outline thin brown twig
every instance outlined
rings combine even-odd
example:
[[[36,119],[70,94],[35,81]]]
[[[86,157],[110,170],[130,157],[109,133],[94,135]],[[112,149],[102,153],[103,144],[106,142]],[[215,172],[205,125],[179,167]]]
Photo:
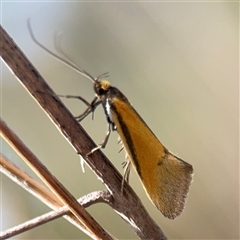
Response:
[[[15,182],[33,195],[35,196],[43,202],[47,204],[48,206],[53,207],[53,206],[57,208],[63,206],[63,203],[47,188],[29,175],[21,169],[19,168],[5,156],[1,154],[0,155],[0,161],[1,169],[0,171],[13,181]]]
[[[18,225],[14,227],[0,233],[0,239],[4,239],[12,237],[24,232],[25,232],[34,228],[42,225],[56,219],[65,215],[71,213],[66,205],[54,211],[52,211],[37,217],[24,223]],[[105,203],[109,201],[111,197],[111,195],[106,191],[96,191],[98,192],[93,192],[79,199],[78,200],[79,204],[81,204],[85,208],[97,203]]]
[[[63,205],[62,204],[57,197],[44,186],[25,172],[17,167],[17,166],[4,156],[5,155],[0,154],[0,167],[1,165],[0,171],[8,177],[33,195],[35,196],[51,208],[56,210],[43,215],[21,224],[17,226],[0,233],[0,239],[5,239],[16,235],[24,232],[33,228],[41,225],[55,219],[67,214],[70,214],[69,216],[64,216],[68,219],[72,216],[66,206],[58,208],[58,207]],[[102,202],[103,203],[109,202],[112,196],[106,191],[97,191],[86,195],[77,200],[84,208],[88,207],[94,204]],[[73,220],[74,222],[74,218],[70,218]]]
[[[32,152],[25,145],[18,137],[15,133],[12,132],[4,122],[0,118],[0,134],[19,155],[29,166],[41,179],[58,197],[69,209],[75,216],[79,221],[80,225],[82,225],[82,230],[93,238],[96,239],[113,239],[90,215],[77,201],[69,191],[54,177],[51,173]]]
[[[60,201],[47,189],[41,184],[26,173],[17,167],[9,160],[4,156],[0,154],[1,173],[3,173],[22,187],[36,196],[46,203],[46,199],[52,203],[53,202]],[[14,227],[0,233],[0,239],[5,239],[19,234],[41,225],[58,218],[62,216],[70,213],[66,205],[54,211],[52,211],[43,215],[26,222]],[[111,195],[106,191],[97,191],[89,194],[77,200],[85,208],[100,202],[105,203],[110,201]]]
[[[12,40],[3,29],[0,29],[1,40],[2,42],[1,55],[3,59],[15,74],[21,82],[43,109],[50,118],[71,144],[78,153],[85,156],[96,146],[83,129],[76,121],[70,112],[66,109],[57,96],[46,83],[37,71],[23,54]],[[122,177],[101,151],[97,151],[90,155],[85,160],[89,166],[94,172],[103,182],[108,190],[114,196],[114,201],[109,203],[109,204],[132,228],[135,233],[142,239],[167,239],[166,237],[160,228],[149,215],[143,206],[140,200],[133,191],[130,186],[125,182],[123,192],[121,195],[121,187]]]
[[[18,225],[14,227],[0,233],[0,238],[3,239],[9,238],[15,236],[19,234],[27,231],[34,228],[42,225],[58,218],[70,213],[70,212],[67,206],[63,206],[55,211],[52,211],[37,217],[24,223]],[[79,199],[78,200],[79,204],[81,204],[85,208],[97,203],[105,203],[109,201],[111,197],[111,195],[106,191],[96,191],[98,192],[93,192]]]
[[[18,184],[35,196],[39,199],[49,207],[54,210],[56,210],[60,207],[64,206],[62,202],[48,189],[44,186],[42,185],[34,179],[33,180],[30,176],[20,169],[4,156],[0,154],[0,158],[1,172],[2,172],[11,179]],[[69,213],[69,214],[63,217],[78,228],[82,230],[82,226],[79,223],[79,222],[73,214]]]

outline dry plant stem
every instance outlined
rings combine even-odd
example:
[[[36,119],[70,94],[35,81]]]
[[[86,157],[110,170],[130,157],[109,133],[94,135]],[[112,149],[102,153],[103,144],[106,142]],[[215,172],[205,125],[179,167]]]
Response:
[[[48,189],[30,176],[25,172],[17,167],[17,166],[4,156],[4,155],[0,154],[0,163],[1,167],[0,171],[3,173],[12,180],[29,192],[33,195],[35,196],[43,202],[47,203],[48,206],[53,206],[56,208],[63,206],[62,202]]]
[[[54,209],[60,204],[58,198],[44,186],[16,166],[8,159],[4,156],[0,154],[0,164],[1,166],[0,171],[19,185],[29,192],[34,195],[41,200],[50,207]],[[67,214],[71,215],[67,207],[66,206],[59,208],[55,211],[50,212],[31,220],[12,228],[0,233],[0,239],[4,239],[9,238],[29,230],[36,227]],[[111,195],[106,191],[97,191],[89,194],[77,200],[85,208],[97,203],[105,203],[111,201]],[[68,218],[70,216],[65,216]]]
[[[4,174],[10,178],[15,182],[24,188],[32,194],[34,195],[44,203],[52,209],[56,210],[57,209],[62,206],[63,206],[63,203],[51,192],[44,186],[39,183],[13,164],[12,162],[2,155],[0,153],[0,158],[1,170]],[[82,230],[82,227],[77,219],[73,214],[69,213],[70,214],[63,217],[78,228]],[[12,233],[6,233],[8,237],[12,237],[12,235],[10,234],[16,235],[17,233],[10,232]]]
[[[65,107],[57,96],[42,78],[35,68],[31,64],[4,30],[1,27],[0,31],[1,41],[1,55],[5,62],[14,73],[29,92],[39,104],[70,143],[77,152],[83,156],[90,152],[96,146],[88,136],[83,128],[76,121],[70,112]],[[121,195],[121,187],[122,177],[111,163],[101,151],[96,151],[85,159],[88,165],[105,185],[114,198],[114,202],[108,203],[132,228],[141,239],[167,239],[162,231],[149,215],[143,206],[140,200],[127,183],[124,184],[124,188]]]
[[[75,216],[83,227],[83,231],[93,238],[96,239],[112,239],[109,234],[105,232],[105,231],[89,214],[77,201],[68,191],[49,171],[37,158],[22,142],[7,126],[0,118],[0,134],[9,144],[22,158],[41,179],[61,200],[69,209]]]
[[[48,190],[34,179],[17,167],[2,155],[0,155],[1,171],[7,176],[31,193],[32,193],[39,198],[45,200],[42,202],[47,202],[43,196],[49,196]],[[60,208],[55,211],[50,212],[31,220],[9,229],[6,231],[0,233],[0,239],[5,239],[16,235],[24,232],[48,222],[60,217],[66,214],[70,213],[67,207],[65,206]],[[98,191],[89,194],[77,200],[85,208],[97,203],[102,202],[110,202],[111,195],[106,191]],[[52,194],[50,191],[50,195]]]
[[[25,172],[19,168],[12,162],[3,155],[0,152],[0,167],[1,165],[0,171],[8,177],[13,181],[39,199],[46,203],[46,205],[51,206],[49,207],[54,206],[58,208],[63,205],[62,204],[57,197],[44,186]],[[80,198],[85,208],[91,206],[92,204],[99,203],[103,203],[112,201],[112,196],[106,191],[96,191],[91,193],[90,193]]]
[[[0,234],[0,239],[4,239],[9,238],[29,230],[44,224],[51,221],[70,213],[67,207],[65,206],[64,206],[55,211],[52,211],[43,215],[33,219],[14,227],[7,230],[1,233]],[[106,195],[106,192],[95,192],[87,195],[77,200],[83,207],[87,207],[94,204],[107,201],[106,200],[106,199],[109,195],[110,194]]]

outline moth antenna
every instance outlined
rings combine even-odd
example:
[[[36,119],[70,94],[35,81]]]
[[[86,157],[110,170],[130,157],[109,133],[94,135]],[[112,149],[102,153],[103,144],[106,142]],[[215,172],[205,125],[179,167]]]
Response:
[[[109,77],[109,72],[106,72],[102,74],[97,77],[96,80],[100,80],[98,79]]]
[[[47,48],[38,41],[34,35],[33,31],[31,27],[30,18],[28,18],[27,21],[27,26],[31,37],[34,42],[41,48],[47,52],[51,55],[55,57],[55,58],[74,70],[92,81],[94,83],[98,80],[96,79],[90,75],[90,74],[74,63],[69,58],[68,56],[67,59],[70,60],[70,61],[65,60],[65,59],[59,56]],[[66,54],[63,55],[66,56]]]

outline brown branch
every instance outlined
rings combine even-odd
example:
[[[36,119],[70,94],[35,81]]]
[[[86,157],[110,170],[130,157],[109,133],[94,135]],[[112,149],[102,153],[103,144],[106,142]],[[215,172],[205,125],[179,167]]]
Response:
[[[13,181],[26,190],[34,195],[39,199],[46,202],[46,200],[51,204],[47,204],[48,206],[52,206],[53,205],[57,207],[62,206],[64,206],[63,205],[55,195],[51,192],[44,186],[28,174],[18,167],[5,156],[0,153],[0,167],[1,165],[0,171],[8,177]],[[108,202],[110,201],[109,194],[107,191],[96,191],[81,197],[81,202],[83,203],[84,207],[88,207],[94,203],[103,202]],[[103,199],[100,201],[98,200]]]
[[[21,169],[19,168],[12,162],[4,156],[5,155],[0,154],[0,164],[1,168],[0,171],[13,181],[16,182],[16,183],[46,204],[51,207],[54,206],[57,208],[61,206],[63,206],[63,204],[51,191],[36,180],[34,179]]]
[[[19,168],[2,154],[0,154],[0,171],[23,188],[39,199],[51,208],[56,210],[45,214],[36,218],[0,233],[0,239],[5,239],[16,235],[24,232],[67,214],[70,216],[64,216],[68,221],[70,217],[71,218],[70,222],[72,223],[74,220],[75,226],[79,227],[79,225],[75,218],[70,213],[67,207],[62,204],[57,197],[44,186],[30,176],[25,172]],[[77,200],[85,208],[97,203],[106,203],[110,201],[112,197],[107,191],[97,191],[86,195]],[[64,207],[57,208],[62,205]]]
[[[35,99],[54,123],[67,139],[78,153],[84,156],[96,146],[72,115],[53,91],[47,84],[33,66],[3,29],[1,29],[1,55],[6,64],[8,65],[28,91]],[[85,160],[89,166],[104,184],[111,194],[113,195],[114,201],[108,204],[114,209],[115,209],[132,228],[137,235],[142,239],[166,239],[166,237],[162,231],[149,215],[143,206],[140,200],[128,184],[124,183],[124,188],[121,195],[121,187],[122,177],[109,160],[105,157],[101,151],[97,151],[87,157]]]
[[[32,193],[39,198],[43,200],[43,202],[48,203],[47,201],[55,202],[55,196],[47,189],[41,184],[31,177],[26,173],[14,165],[12,162],[2,155],[0,155],[1,172],[2,172],[11,179],[28,191]],[[67,207],[63,206],[55,211],[50,212],[31,220],[12,228],[0,233],[0,238],[3,239],[9,238],[24,232],[48,222],[70,213]],[[102,202],[102,203],[109,202],[112,196],[106,191],[96,191],[98,192],[93,192],[77,200],[85,208],[97,203]]]
[[[63,206],[55,211],[52,211],[37,217],[24,223],[18,225],[5,231],[0,233],[0,239],[4,239],[12,237],[29,230],[42,225],[58,218],[61,217],[66,214],[69,214],[70,212],[67,206]],[[101,203],[110,202],[108,201],[111,196],[108,192],[104,191],[97,191],[99,192],[94,192],[87,195],[79,199],[78,200],[79,204],[86,208],[87,207],[97,203]]]
[[[71,194],[52,174],[24,144],[8,127],[0,118],[0,134],[9,144],[24,160],[29,166],[41,179],[58,197],[69,209],[75,216],[79,221],[79,223],[83,226],[82,230],[90,236],[95,239],[112,239],[109,234],[105,232],[105,231],[90,215],[77,201]]]
[[[33,195],[35,196],[52,209],[55,210],[65,205],[55,196],[55,195],[44,186],[31,177],[26,173],[20,169],[15,165],[8,159],[2,155],[0,153],[0,158],[1,172],[18,184]],[[63,217],[78,228],[82,230],[82,226],[79,223],[79,222],[75,216],[71,214],[67,215]],[[3,233],[0,234],[1,240]]]

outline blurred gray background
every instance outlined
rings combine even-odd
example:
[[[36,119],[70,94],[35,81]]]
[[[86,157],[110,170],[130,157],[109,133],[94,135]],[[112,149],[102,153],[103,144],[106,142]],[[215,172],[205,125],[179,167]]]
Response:
[[[185,210],[181,216],[173,221],[167,219],[151,204],[144,191],[136,174],[132,171],[130,183],[151,215],[170,239],[239,239],[239,64],[239,2],[157,2],[147,3],[121,2],[1,2],[2,25],[36,67],[56,93],[80,95],[90,101],[94,96],[91,82],[50,56],[32,42],[27,29],[26,21],[29,16],[36,36],[46,47],[54,50],[54,34],[60,32],[63,50],[94,77],[109,70],[109,81],[123,92],[146,122],[168,149],[194,166],[195,173]],[[2,61],[1,72],[1,116],[15,132],[76,198],[95,190],[104,189],[103,185],[88,168],[82,173],[78,156],[27,92],[13,75]],[[3,230],[44,213],[50,210],[4,176],[1,176],[1,222]],[[62,218],[15,237],[14,239],[87,239],[89,238]],[[117,214],[107,206],[100,204],[87,209],[104,228],[120,239],[137,239],[133,232]],[[97,143],[101,142],[107,129],[106,119],[100,106],[93,122],[89,116],[82,124]],[[104,152],[122,174],[121,164],[124,159],[124,153],[118,154],[117,133],[113,133]],[[10,147],[2,139],[1,152],[32,175],[34,175]],[[74,115],[81,114],[85,107],[79,100],[63,100]]]

